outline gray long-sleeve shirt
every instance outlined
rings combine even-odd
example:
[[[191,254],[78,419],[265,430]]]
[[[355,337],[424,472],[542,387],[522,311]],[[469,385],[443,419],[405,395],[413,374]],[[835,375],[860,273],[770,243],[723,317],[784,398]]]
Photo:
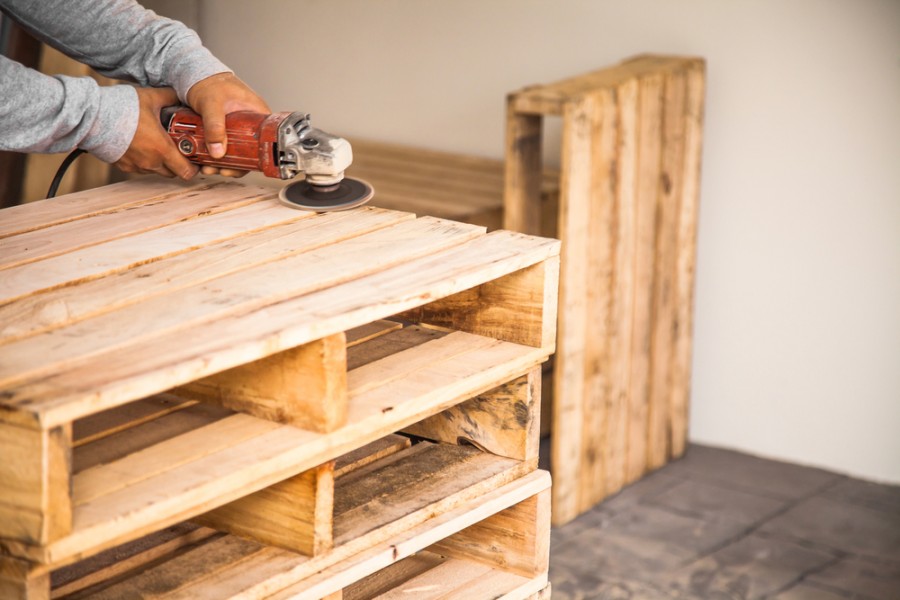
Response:
[[[161,17],[130,0],[0,0],[0,11],[20,24],[41,40],[109,77],[133,81],[142,86],[173,86],[183,103],[190,87],[207,76],[230,71],[204,47],[195,33],[181,23]],[[99,86],[91,77],[47,76],[0,55],[0,149],[24,152],[64,152],[79,147],[108,162],[116,162],[129,147],[137,127],[139,111],[137,93],[130,85]]]

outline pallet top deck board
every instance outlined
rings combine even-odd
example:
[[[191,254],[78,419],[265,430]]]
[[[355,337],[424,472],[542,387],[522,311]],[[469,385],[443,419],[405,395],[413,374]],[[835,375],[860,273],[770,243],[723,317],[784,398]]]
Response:
[[[31,219],[26,207],[16,211],[19,231],[0,240],[8,250],[21,247],[25,238],[52,239],[51,231],[63,236],[38,257],[12,252],[3,256],[7,264],[23,270],[0,293],[0,421],[47,429],[347,329],[359,326],[522,269],[559,253],[558,242],[506,232],[484,233],[483,228],[368,207],[340,214],[312,215],[277,206],[270,190],[234,183],[194,186],[137,183],[132,186],[113,186],[90,197],[92,204],[61,197],[58,205],[37,202]],[[81,206],[91,214],[76,218],[72,206]],[[123,195],[120,205],[102,195]],[[241,232],[240,210],[249,215]],[[93,222],[105,225],[87,236]],[[214,231],[227,222],[227,231]]]

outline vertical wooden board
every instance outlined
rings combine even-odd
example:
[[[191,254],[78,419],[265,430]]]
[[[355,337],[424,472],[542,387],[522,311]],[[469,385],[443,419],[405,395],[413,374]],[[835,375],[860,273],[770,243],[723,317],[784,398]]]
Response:
[[[406,433],[433,440],[456,444],[468,443],[491,453],[528,462],[536,469],[539,449],[539,429],[541,378],[541,366],[531,368],[527,374],[479,396],[406,428]]]
[[[608,442],[607,435],[611,385],[610,378],[611,355],[610,351],[613,323],[611,317],[615,277],[613,256],[615,239],[616,165],[616,148],[618,131],[615,95],[608,90],[601,90],[598,94],[597,112],[593,121],[592,144],[594,178],[592,182],[589,210],[586,263],[586,276],[590,283],[586,288],[586,317],[584,370],[585,374],[582,427],[581,468],[578,487],[579,512],[586,510],[606,495],[607,454],[603,451]]]
[[[559,257],[551,257],[541,262],[490,281],[474,288],[460,292],[403,313],[399,317],[412,321],[435,325],[529,346],[552,349],[555,343],[557,316],[557,291],[559,274]]]
[[[683,173],[677,219],[677,252],[675,282],[676,303],[671,374],[671,393],[669,402],[671,450],[673,457],[681,456],[685,451],[688,426],[688,413],[690,393],[696,244],[701,162],[705,84],[705,65],[702,60],[692,62],[687,70],[684,112],[684,146]]]
[[[320,432],[330,432],[346,423],[347,414],[347,356],[345,334],[341,332],[199,380],[175,389],[175,393],[185,397],[219,404],[230,409],[244,412],[262,418]]]
[[[662,141],[661,164],[656,205],[657,215],[653,293],[653,314],[651,348],[651,363],[647,429],[647,467],[652,470],[663,466],[670,458],[670,407],[674,337],[673,332],[676,316],[676,279],[678,214],[682,189],[684,146],[685,73],[681,70],[666,72],[664,80],[664,104],[662,108]]]
[[[655,250],[655,235],[658,225],[657,202],[661,162],[663,75],[655,73],[639,80],[638,145],[638,157],[636,189],[636,203],[633,319],[632,330],[632,352],[628,446],[626,482],[635,481],[645,473],[647,468],[647,430],[649,407],[651,338],[654,313],[653,298]]]
[[[558,475],[554,489],[554,522],[564,523],[578,515],[578,484],[582,466],[581,461],[583,408],[585,393],[584,351],[585,334],[592,325],[586,321],[587,288],[589,276],[587,272],[588,232],[589,211],[593,177],[592,135],[594,118],[597,113],[597,100],[589,96],[582,101],[566,103],[563,119],[560,212],[560,237],[562,242],[560,272],[558,340],[555,366],[553,419],[556,435],[552,436],[552,470]]]
[[[194,519],[197,523],[269,545],[283,548],[311,556],[318,555],[333,548],[334,465],[332,461],[225,505]]]
[[[549,565],[551,496],[548,489],[479,522],[431,546],[429,550],[442,554],[462,559],[471,560],[527,577],[532,577],[547,573]]]
[[[605,456],[606,472],[605,494],[613,494],[625,485],[628,450],[629,409],[632,350],[632,325],[634,305],[634,280],[636,189],[638,157],[638,80],[630,79],[616,89],[618,129],[616,147],[616,193],[612,225],[613,247],[612,256],[614,273],[610,322],[609,351],[610,355],[607,424],[602,450]]]
[[[72,526],[71,473],[71,425],[60,426],[49,430],[38,430],[0,423],[0,532],[0,536],[33,544],[46,544],[69,533]]]
[[[50,600],[50,578],[48,570],[11,557],[0,556],[0,597],[4,600]]]
[[[543,119],[541,115],[519,113],[514,109],[515,95],[511,95],[507,101],[506,151],[504,193],[504,229],[537,235],[540,231],[542,167],[541,168],[542,126]]]

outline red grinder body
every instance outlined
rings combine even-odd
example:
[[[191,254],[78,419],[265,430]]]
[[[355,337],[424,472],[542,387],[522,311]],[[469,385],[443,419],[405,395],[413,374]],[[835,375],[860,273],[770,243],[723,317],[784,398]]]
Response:
[[[198,164],[230,169],[260,171],[266,176],[276,178],[284,178],[278,163],[278,141],[279,127],[284,120],[293,113],[287,112],[269,114],[241,111],[228,114],[225,120],[227,140],[226,155],[217,159],[212,157],[207,150],[205,133],[201,116],[186,107],[166,107],[161,113],[162,124],[180,152],[190,161]]]

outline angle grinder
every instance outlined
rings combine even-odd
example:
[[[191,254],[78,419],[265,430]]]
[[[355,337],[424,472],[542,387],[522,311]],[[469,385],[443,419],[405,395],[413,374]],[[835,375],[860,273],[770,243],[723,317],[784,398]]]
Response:
[[[344,171],[352,162],[352,151],[349,141],[313,128],[308,114],[300,112],[282,112],[270,114],[241,111],[228,114],[225,121],[227,140],[226,154],[217,160],[208,153],[201,116],[183,105],[163,108],[160,115],[162,124],[180,152],[190,161],[196,164],[232,169],[261,171],[265,176],[285,180],[304,174],[304,180],[285,186],[279,193],[280,201],[291,207],[320,212],[343,210],[363,205],[373,197],[374,189],[364,181],[344,177]]]

